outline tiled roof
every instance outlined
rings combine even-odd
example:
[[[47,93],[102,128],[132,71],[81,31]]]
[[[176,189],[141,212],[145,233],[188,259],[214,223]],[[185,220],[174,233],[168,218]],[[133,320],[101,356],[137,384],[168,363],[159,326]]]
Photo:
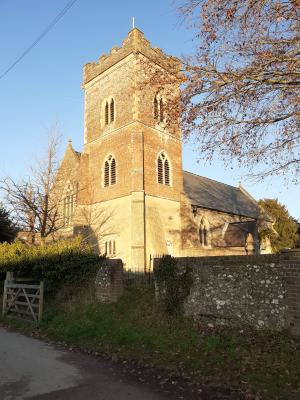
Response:
[[[183,178],[184,192],[190,200],[192,204],[201,207],[238,215],[249,217],[257,219],[259,215],[259,208],[257,204],[239,188],[228,185],[200,176],[193,174],[189,172],[183,171]]]

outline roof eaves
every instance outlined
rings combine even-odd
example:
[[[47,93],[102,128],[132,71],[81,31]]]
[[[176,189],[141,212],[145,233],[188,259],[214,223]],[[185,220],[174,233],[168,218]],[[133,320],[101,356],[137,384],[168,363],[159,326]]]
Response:
[[[192,203],[191,201],[191,205],[196,207],[213,211],[223,213],[229,214],[231,215],[243,217],[250,218],[256,221],[258,217],[250,216],[245,214],[239,213],[237,213],[231,212],[227,210],[223,210],[215,208],[212,208],[198,204]],[[239,223],[238,221],[237,223]]]

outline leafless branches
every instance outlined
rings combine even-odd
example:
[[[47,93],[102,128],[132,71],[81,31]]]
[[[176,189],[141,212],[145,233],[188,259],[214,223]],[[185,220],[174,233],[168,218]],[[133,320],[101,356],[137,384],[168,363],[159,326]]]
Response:
[[[195,32],[195,50],[193,54],[183,59],[181,69],[171,59],[161,68],[150,62],[142,62],[145,80],[141,86],[147,84],[158,93],[166,93],[168,101],[165,107],[168,118],[166,129],[172,132],[171,126],[181,117],[181,126],[184,139],[193,139],[199,147],[199,156],[211,162],[217,154],[227,165],[234,160],[247,169],[253,179],[258,180],[273,175],[293,176],[291,180],[297,181],[300,170],[300,36],[300,12],[299,1],[287,0],[247,0],[242,2],[238,0],[181,0],[179,8],[179,14]],[[181,100],[174,94],[179,86],[181,87]]]
[[[0,182],[0,188],[4,191],[6,203],[12,211],[19,226],[23,229],[31,233],[33,239],[36,232],[38,232],[42,240],[54,232],[61,227],[63,222],[59,209],[59,196],[51,196],[54,184],[58,166],[57,154],[59,141],[59,136],[55,127],[49,133],[47,146],[45,154],[31,169],[31,178],[16,181],[11,177],[7,177]]]
[[[185,0],[180,7],[180,13],[196,31],[196,47],[195,54],[185,60],[185,73],[187,78],[183,86],[182,107],[183,111],[182,124],[183,132],[186,137],[192,137],[198,142],[201,153],[210,161],[216,153],[220,155],[226,163],[234,159],[242,165],[247,167],[257,179],[264,178],[269,175],[293,173],[295,179],[300,172],[300,110],[299,106],[300,92],[300,10],[298,1],[288,0],[265,0],[261,1],[249,0],[242,2],[235,0]]]

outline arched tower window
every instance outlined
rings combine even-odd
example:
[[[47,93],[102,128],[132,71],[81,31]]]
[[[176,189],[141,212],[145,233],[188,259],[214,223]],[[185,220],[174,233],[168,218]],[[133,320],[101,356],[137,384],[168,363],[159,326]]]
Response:
[[[111,163],[111,184],[115,184],[116,182],[116,163],[114,158],[112,158]]]
[[[158,157],[157,162],[157,175],[158,183],[170,186],[170,165],[169,161],[164,152],[161,152]]]
[[[156,95],[153,102],[153,108],[154,106],[153,110],[155,111],[153,111],[154,119],[157,120],[158,118],[158,101]]]
[[[113,122],[115,117],[115,112],[114,99],[111,99],[110,106],[110,122]]]
[[[105,125],[108,125],[109,121],[109,107],[108,102],[106,102],[105,107]]]
[[[156,95],[154,98],[153,103],[153,114],[154,118],[157,122],[161,123],[165,121],[165,114],[164,99],[161,97]]]
[[[104,187],[105,187],[116,184],[117,175],[116,168],[116,162],[112,155],[109,155],[107,159],[104,164],[104,177],[103,182],[104,180]]]
[[[160,122],[163,122],[164,120],[164,105],[163,100],[164,99],[160,98],[159,107],[160,105],[159,110],[159,118]]]
[[[109,186],[109,168],[110,170],[109,162],[107,161],[105,161],[104,172],[104,186]]]
[[[209,244],[209,226],[208,222],[203,219],[202,218],[199,228],[199,241],[202,246],[208,246]]]
[[[68,184],[65,189],[63,200],[63,225],[64,227],[68,227],[72,225],[74,212],[76,203],[76,197],[71,183],[68,183]]]

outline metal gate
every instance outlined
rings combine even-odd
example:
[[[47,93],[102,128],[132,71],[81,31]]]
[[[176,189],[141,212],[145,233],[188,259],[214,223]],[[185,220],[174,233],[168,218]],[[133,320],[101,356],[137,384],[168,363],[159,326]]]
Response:
[[[3,303],[2,317],[10,317],[31,320],[35,322],[39,322],[42,318],[43,306],[43,302],[44,286],[43,281],[38,285],[19,283],[13,281],[5,280],[4,284]]]

